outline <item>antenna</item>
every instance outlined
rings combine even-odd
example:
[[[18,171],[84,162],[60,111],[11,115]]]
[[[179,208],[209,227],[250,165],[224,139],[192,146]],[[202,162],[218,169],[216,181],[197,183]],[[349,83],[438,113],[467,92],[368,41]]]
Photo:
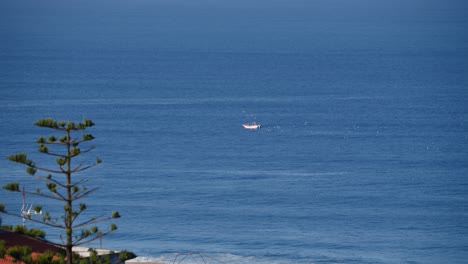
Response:
[[[42,210],[38,212],[37,211],[33,209],[33,204],[30,204],[29,207],[27,203],[26,205],[26,198],[25,200],[26,193],[25,188],[23,185],[22,196],[22,205],[21,214],[23,225],[24,227],[26,222],[26,221],[31,218],[31,215],[35,215],[39,214],[40,215],[42,214]]]

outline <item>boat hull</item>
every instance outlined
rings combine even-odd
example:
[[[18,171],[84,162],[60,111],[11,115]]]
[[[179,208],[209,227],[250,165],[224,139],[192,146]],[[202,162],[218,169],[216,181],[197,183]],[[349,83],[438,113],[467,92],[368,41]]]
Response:
[[[260,127],[260,125],[256,124],[242,124],[242,125],[245,129],[254,130],[259,129]]]

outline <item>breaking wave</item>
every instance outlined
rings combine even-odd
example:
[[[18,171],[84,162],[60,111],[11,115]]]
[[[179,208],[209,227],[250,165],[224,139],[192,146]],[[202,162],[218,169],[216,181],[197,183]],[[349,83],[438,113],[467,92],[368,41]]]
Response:
[[[285,260],[271,259],[267,257],[262,257],[262,258],[250,256],[241,256],[232,254],[222,253],[207,253],[209,254],[201,253],[166,253],[168,254],[163,254],[158,257],[138,257],[126,263],[147,263],[170,264],[249,264],[253,263],[260,264],[284,264],[301,263],[297,261]]]

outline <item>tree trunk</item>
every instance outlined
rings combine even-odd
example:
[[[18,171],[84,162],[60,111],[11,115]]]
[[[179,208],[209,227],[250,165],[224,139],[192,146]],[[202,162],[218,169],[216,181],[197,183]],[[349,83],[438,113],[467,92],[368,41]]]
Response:
[[[66,263],[68,264],[72,264],[73,262],[73,256],[72,247],[71,243],[69,246],[67,243],[66,248]]]
[[[66,225],[66,234],[67,240],[66,242],[67,264],[73,264],[73,254],[72,249],[73,245],[72,234],[72,214],[73,210],[72,205],[71,180],[71,155],[72,157],[71,149],[71,145],[70,141],[71,141],[70,133],[67,129],[67,141],[66,139],[67,147],[67,160],[66,177],[67,205],[65,209]]]

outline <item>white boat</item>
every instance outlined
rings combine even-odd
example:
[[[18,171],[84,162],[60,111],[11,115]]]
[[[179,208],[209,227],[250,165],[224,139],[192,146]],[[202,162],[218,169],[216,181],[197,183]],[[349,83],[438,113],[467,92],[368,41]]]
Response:
[[[245,123],[241,125],[246,129],[255,130],[255,129],[259,129],[261,127],[258,123],[257,125],[256,122],[252,122],[254,123]]]

